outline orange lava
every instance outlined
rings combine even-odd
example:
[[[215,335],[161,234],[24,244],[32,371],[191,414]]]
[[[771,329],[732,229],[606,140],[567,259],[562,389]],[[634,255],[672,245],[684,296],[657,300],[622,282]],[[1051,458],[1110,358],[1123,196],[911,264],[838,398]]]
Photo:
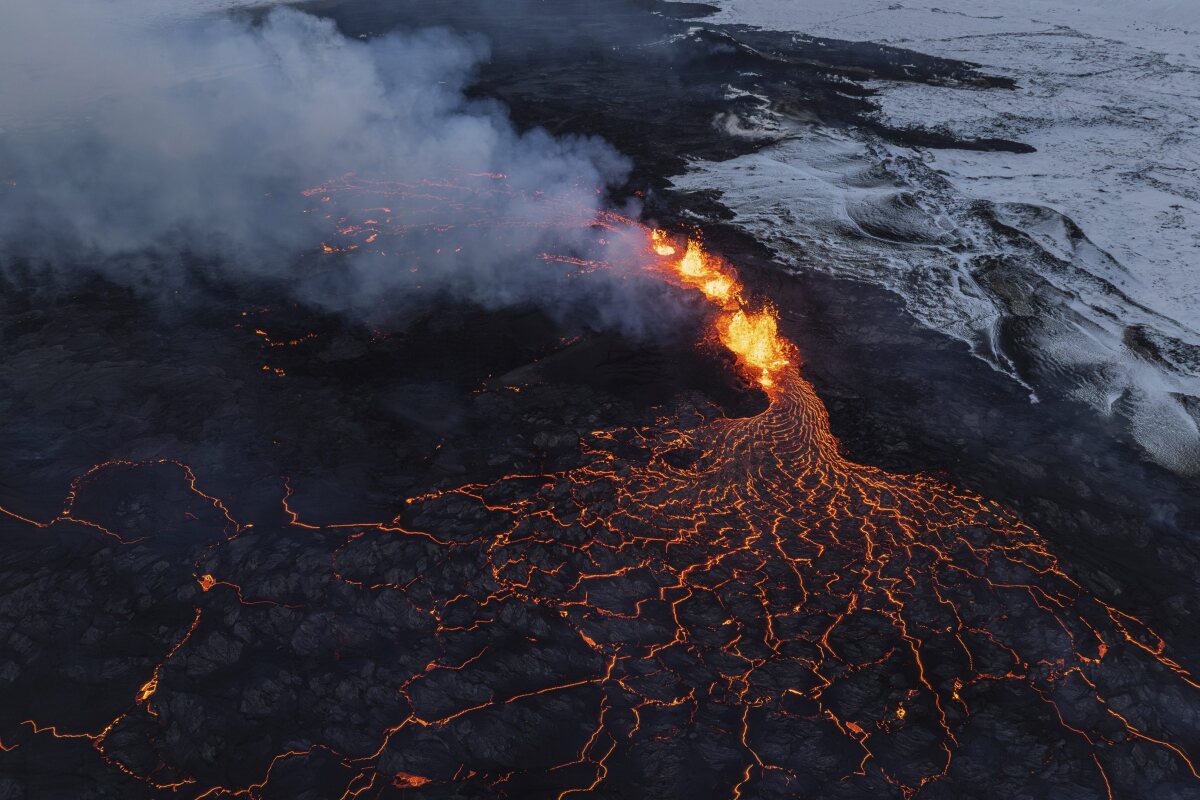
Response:
[[[430,779],[423,776],[402,772],[396,774],[393,779],[393,785],[397,788],[417,788],[433,782]]]
[[[760,372],[759,381],[766,388],[774,385],[773,373],[788,365],[785,347],[777,332],[777,320],[772,310],[765,309],[756,313],[748,313],[742,310],[735,311],[721,326],[721,340],[729,350],[733,352],[744,365]]]
[[[590,672],[511,691],[491,687],[472,702],[427,709],[419,690],[447,671],[475,670],[495,654],[486,646],[467,659],[436,659],[389,691],[406,698],[411,711],[374,736],[374,747],[340,754],[323,744],[282,752],[263,765],[260,781],[246,786],[199,786],[192,777],[161,786],[188,798],[262,797],[277,765],[323,748],[354,773],[342,797],[365,797],[385,783],[408,789],[436,783],[483,782],[501,793],[514,774],[464,762],[456,773],[435,777],[379,770],[387,747],[408,733],[452,738],[482,716],[545,698],[576,697],[593,709],[574,757],[544,773],[575,776],[557,798],[592,793],[639,743],[679,741],[713,707],[739,763],[713,797],[745,798],[805,790],[815,769],[830,771],[830,781],[886,781],[904,799],[951,774],[956,753],[972,736],[973,704],[1008,689],[1058,721],[1064,746],[1052,756],[1085,768],[1095,791],[1113,796],[1109,767],[1151,754],[1176,767],[1180,779],[1199,779],[1187,730],[1154,730],[1112,663],[1143,671],[1182,694],[1200,689],[1193,673],[1169,656],[1166,643],[1145,624],[1093,595],[1064,571],[1041,535],[998,503],[925,475],[899,475],[846,459],[831,431],[825,407],[798,369],[795,348],[779,335],[776,309],[752,299],[733,268],[692,240],[681,249],[667,235],[609,215],[598,226],[643,235],[649,268],[706,298],[713,316],[711,335],[767,393],[769,407],[748,419],[679,412],[649,427],[594,431],[580,442],[583,464],[567,470],[454,486],[406,499],[404,511],[388,521],[316,521],[304,518],[287,483],[282,504],[289,535],[337,538],[328,571],[341,588],[365,594],[395,592],[408,599],[442,646],[491,624],[509,603],[544,610],[570,631]],[[197,617],[131,700],[131,709],[98,732],[64,732],[43,719],[24,723],[34,735],[86,739],[115,769],[131,770],[108,754],[106,741],[116,724],[171,688],[162,666],[187,645],[207,605],[229,590],[245,605],[242,586],[222,581],[197,567]],[[468,551],[481,572],[456,597],[438,597],[422,570],[358,574],[345,564],[359,549],[400,545],[412,548],[408,562],[425,565]],[[440,506],[478,509],[478,530],[469,538],[407,521],[421,515],[435,521]],[[806,763],[770,741],[835,740],[841,749],[824,764]],[[883,702],[849,702],[841,692],[861,676],[877,678]],[[236,537],[245,531],[222,501],[201,491],[190,468],[178,467],[192,491],[221,512]],[[61,517],[42,523],[0,508],[20,525],[90,524],[72,515],[76,481]],[[934,732],[918,760],[903,755],[922,730]],[[847,631],[869,625],[873,636],[854,639]],[[93,523],[98,533],[124,543],[123,535]]]
[[[744,298],[744,288],[731,265],[707,252],[699,241],[688,239],[683,256],[673,263],[674,274],[684,286],[698,290],[720,312],[716,327],[716,338],[737,357],[739,363],[756,377],[764,388],[772,387],[775,381],[774,374],[789,364],[789,352],[794,348],[779,336],[777,310],[766,305],[752,311]],[[678,252],[664,231],[656,229],[649,232],[649,248],[657,257],[670,258]]]

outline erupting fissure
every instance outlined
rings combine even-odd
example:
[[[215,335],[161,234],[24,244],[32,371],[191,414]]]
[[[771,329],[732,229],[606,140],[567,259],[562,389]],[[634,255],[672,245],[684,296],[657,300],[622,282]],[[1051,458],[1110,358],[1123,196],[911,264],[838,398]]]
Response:
[[[208,784],[159,755],[138,768],[113,755],[115,739],[182,724],[164,697],[186,681],[171,665],[181,654],[210,645],[196,630],[235,603],[282,626],[317,610],[242,594],[246,582],[220,554],[229,543],[253,533],[223,501],[201,491],[191,470],[183,465],[99,465],[76,482],[61,516],[43,523],[0,509],[21,526],[90,522],[73,512],[75,497],[106,469],[178,469],[191,492],[221,513],[229,536],[195,563],[196,615],[118,717],[95,731],[68,731],[40,718],[0,732],[7,751],[36,736],[85,737],[109,764],[179,798],[265,797],[282,765],[320,756],[332,759],[346,779],[342,800],[465,783],[495,796],[600,796],[611,777],[656,774],[656,759],[708,771],[704,797],[782,797],[839,787],[837,796],[909,796],[955,775],[956,755],[965,748],[998,747],[988,733],[1000,713],[1054,727],[1063,742],[1037,756],[1070,779],[1112,797],[1116,763],[1150,759],[1181,782],[1200,779],[1188,744],[1194,733],[1170,708],[1149,708],[1129,689],[1130,676],[1190,694],[1200,685],[1148,626],[1089,592],[1061,567],[1041,535],[998,504],[925,475],[899,475],[850,461],[840,451],[821,401],[799,372],[796,348],[781,337],[775,308],[754,301],[732,267],[693,240],[685,243],[612,214],[586,224],[642,240],[644,266],[705,297],[713,315],[711,335],[766,392],[770,405],[757,416],[736,419],[684,409],[648,427],[595,430],[580,442],[582,464],[568,469],[437,489],[408,499],[395,518],[372,522],[311,520],[289,484],[282,500],[287,533],[330,544],[326,580],[357,599],[396,594],[413,607],[413,641],[428,642],[434,655],[404,679],[378,688],[405,709],[357,750],[297,732],[261,763],[258,780],[238,785]],[[497,765],[500,743],[475,746],[480,735],[523,737],[541,725],[573,752],[541,763]],[[540,654],[526,672],[503,668],[517,641],[532,654],[558,647],[564,667]],[[516,606],[539,615],[537,629],[509,628]],[[374,218],[359,230],[382,247],[390,236]],[[478,676],[461,691],[443,679],[450,673]],[[605,263],[558,257],[585,272]],[[704,758],[683,755],[705,735]],[[90,521],[122,547],[122,534]],[[446,768],[430,752],[458,762]]]
[[[772,307],[765,306],[756,311],[749,310],[743,297],[744,289],[732,267],[722,260],[707,253],[699,241],[692,239],[687,242],[684,254],[675,264],[675,272],[684,285],[698,290],[722,312],[718,327],[718,338],[739,360],[742,365],[754,371],[763,387],[771,387],[774,383],[773,374],[788,365],[791,346],[778,335],[777,313]],[[664,230],[655,229],[650,232],[650,247],[655,255],[665,258],[673,257],[677,251]]]

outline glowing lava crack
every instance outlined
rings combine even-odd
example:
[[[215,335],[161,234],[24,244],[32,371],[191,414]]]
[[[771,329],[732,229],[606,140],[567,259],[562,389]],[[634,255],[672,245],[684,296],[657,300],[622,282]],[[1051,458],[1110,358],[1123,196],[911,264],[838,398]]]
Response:
[[[779,337],[774,309],[754,306],[732,268],[700,247],[610,216],[602,224],[643,235],[650,267],[709,300],[714,336],[769,395],[769,408],[753,418],[735,419],[684,413],[646,429],[597,430],[582,443],[583,466],[552,474],[515,475],[411,498],[403,515],[383,523],[306,520],[289,488],[284,504],[291,535],[334,539],[330,564],[339,591],[400,602],[413,627],[441,653],[380,690],[402,710],[358,747],[301,736],[263,762],[256,781],[224,786],[170,765],[162,754],[131,765],[112,755],[110,740],[137,716],[142,727],[182,723],[157,698],[173,680],[163,666],[201,642],[207,619],[242,603],[243,613],[300,615],[225,579],[211,557],[196,565],[196,614],[116,719],[96,730],[71,731],[39,718],[3,735],[6,749],[23,747],[37,737],[84,737],[113,766],[178,797],[269,797],[273,784],[296,762],[325,758],[344,778],[343,798],[387,796],[457,786],[481,796],[552,797],[601,796],[613,775],[653,776],[662,764],[698,775],[689,789],[704,797],[908,796],[954,778],[959,752],[988,746],[997,728],[1037,717],[1060,732],[1060,744],[1037,752],[1097,796],[1112,795],[1113,770],[1135,751],[1180,781],[1195,781],[1194,732],[1167,708],[1147,709],[1130,688],[1128,674],[1189,693],[1200,687],[1147,626],[1091,595],[1061,569],[1040,535],[999,505],[926,476],[890,474],[843,458],[819,398],[800,374],[794,347]],[[476,744],[560,724],[562,752],[526,752],[523,763],[506,764]],[[165,464],[182,475],[195,499],[227,521],[227,539],[213,545],[216,554],[250,534],[223,502],[202,492],[189,469]],[[530,619],[521,652],[502,644],[488,631]],[[13,517],[22,525],[90,524],[69,506],[50,523]],[[430,575],[439,569],[459,576],[453,593],[445,593]],[[542,649],[550,639],[568,657],[556,668]],[[104,470],[136,467],[102,464],[78,483],[72,496]],[[428,753],[451,753],[458,767],[443,768]]]

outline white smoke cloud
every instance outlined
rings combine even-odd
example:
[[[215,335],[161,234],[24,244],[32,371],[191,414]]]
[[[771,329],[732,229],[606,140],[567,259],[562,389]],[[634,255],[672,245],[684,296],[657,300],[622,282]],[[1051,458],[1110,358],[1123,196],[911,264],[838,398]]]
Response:
[[[485,302],[544,300],[548,289],[534,262],[542,249],[571,249],[580,232],[553,224],[567,204],[582,221],[605,204],[604,190],[625,180],[628,162],[601,140],[516,130],[499,103],[468,99],[464,92],[487,51],[485,43],[440,30],[399,33],[368,41],[347,39],[328,21],[287,9],[275,9],[259,24],[233,17],[166,18],[143,0],[41,0],[6,10],[0,39],[0,264],[69,275],[81,262],[125,283],[159,289],[185,283],[184,261],[232,276],[287,278],[299,297],[345,309],[370,309],[404,284],[402,264],[385,258],[353,259],[335,274],[297,272],[296,254],[314,250],[329,234],[330,223],[302,190],[348,173],[414,185],[469,173],[505,173],[504,192],[474,196],[469,208],[444,203],[442,223],[460,227],[469,245],[461,258],[441,258],[426,284]],[[611,306],[598,315],[605,320],[638,316],[615,308],[630,303],[616,281],[598,291]],[[394,216],[418,212],[419,197],[393,209]],[[508,221],[500,229],[475,224],[488,216]]]

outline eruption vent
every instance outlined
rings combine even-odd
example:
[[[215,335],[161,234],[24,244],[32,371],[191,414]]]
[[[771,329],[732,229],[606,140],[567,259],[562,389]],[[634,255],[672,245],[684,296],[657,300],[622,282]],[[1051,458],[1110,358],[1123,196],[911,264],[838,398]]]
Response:
[[[697,289],[720,312],[716,326],[716,338],[738,358],[739,363],[755,375],[764,389],[775,385],[774,373],[788,365],[790,345],[778,336],[777,312],[773,307],[765,306],[752,311],[744,299],[744,288],[731,265],[708,253],[698,240],[688,240],[684,255],[675,262],[674,271],[684,286]],[[650,232],[650,249],[661,258],[669,258],[677,252],[664,231],[656,229]]]

